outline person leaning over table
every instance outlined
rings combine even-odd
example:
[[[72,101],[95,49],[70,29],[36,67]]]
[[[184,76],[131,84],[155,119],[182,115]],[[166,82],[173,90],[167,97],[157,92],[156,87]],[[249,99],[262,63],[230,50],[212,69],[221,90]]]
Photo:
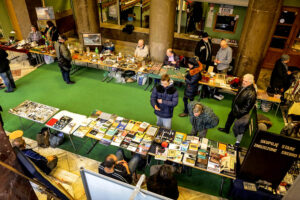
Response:
[[[199,64],[195,58],[189,58],[188,61],[187,66],[188,64],[189,72],[186,74],[185,79],[186,87],[185,87],[183,100],[184,104],[184,112],[178,115],[181,117],[185,117],[188,116],[188,100],[193,101],[198,92],[199,82],[202,78],[201,71]]]
[[[219,119],[217,115],[214,113],[212,109],[196,101],[193,101],[188,104],[188,108],[190,121],[192,125],[191,135],[197,136],[199,133],[199,137],[206,137],[207,131],[208,129],[216,127],[219,123]]]
[[[135,172],[141,158],[140,154],[135,154],[130,160],[128,164],[125,160],[125,157],[123,149],[119,149],[116,153],[117,154],[111,154],[107,155],[104,161],[99,166],[98,170],[99,174],[101,174],[120,181],[131,184],[132,182],[132,174]]]
[[[152,94],[151,95],[151,104],[154,109],[155,109],[154,112],[157,117],[157,126],[163,127],[166,128],[171,129],[172,120],[174,107],[178,104],[178,93],[176,89],[173,84],[173,82],[167,74],[163,74],[161,78],[161,85],[156,86],[153,90]]]
[[[38,153],[34,151],[31,149],[27,149],[26,146],[25,140],[21,137],[17,137],[19,138],[14,139],[12,143],[14,147],[16,147],[28,158],[40,169],[45,173],[48,174],[57,166],[58,159],[56,155],[49,156],[46,158]]]
[[[236,119],[235,126],[239,126],[239,122],[243,126],[247,120],[245,120],[245,115],[249,114],[249,113],[254,106],[256,101],[257,96],[256,92],[256,88],[254,84],[254,76],[251,74],[246,74],[243,76],[243,80],[242,85],[239,89],[232,102],[231,110],[229,114],[224,128],[218,128],[218,130],[224,132],[228,134],[232,125]],[[235,135],[243,134],[235,132]],[[236,127],[236,130],[238,130],[238,127]]]
[[[55,43],[55,49],[58,60],[58,64],[62,73],[63,80],[68,84],[73,84],[76,82],[71,81],[70,78],[71,62],[72,59],[71,54],[68,48],[66,47],[65,42],[67,39],[67,37],[63,35],[61,36],[59,36],[59,38],[58,42]]]
[[[8,55],[6,51],[2,49],[0,49],[0,76],[2,79],[7,89],[4,91],[8,93],[13,92],[16,87],[12,74],[10,68],[9,64],[9,60],[7,59]],[[5,89],[2,87],[0,87],[0,89]]]
[[[149,55],[149,50],[148,46],[144,44],[144,40],[140,39],[138,42],[137,46],[134,53],[134,56],[140,58],[147,58]]]
[[[28,38],[29,42],[37,42],[41,40],[42,38],[41,32],[37,30],[37,29],[33,24],[31,27],[31,31],[28,35],[27,40]]]
[[[168,49],[167,49],[163,64],[166,65],[172,66],[176,68],[174,69],[179,69],[180,67],[179,58],[174,51],[170,48]]]

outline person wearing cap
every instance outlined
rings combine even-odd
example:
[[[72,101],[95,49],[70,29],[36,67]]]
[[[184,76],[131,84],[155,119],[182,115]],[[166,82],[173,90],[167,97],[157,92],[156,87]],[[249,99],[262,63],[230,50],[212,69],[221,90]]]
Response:
[[[290,59],[289,55],[285,54],[283,54],[280,59],[277,60],[275,64],[274,68],[271,75],[270,83],[270,87],[272,91],[272,93],[281,94],[285,92],[290,86],[290,80],[289,76],[291,75],[291,71],[288,70],[288,68],[287,64],[289,63]]]
[[[144,40],[140,39],[138,42],[137,46],[134,53],[134,56],[140,58],[145,58],[149,56],[149,50],[148,46],[144,44]]]
[[[172,66],[176,68],[177,69],[179,69],[180,68],[179,63],[180,65],[179,61],[179,58],[173,50],[174,49],[168,48],[170,49],[167,49],[163,64],[166,65]]]
[[[212,54],[212,43],[210,38],[209,40],[209,36],[205,31],[202,35],[202,39],[198,42],[196,47],[195,50],[195,54],[199,59],[199,60],[201,63],[206,65],[206,71],[211,64]]]
[[[47,158],[32,150],[33,149],[28,149],[27,150],[25,141],[22,137],[18,137],[14,139],[12,143],[13,146],[16,147],[28,158],[40,169],[45,173],[48,174],[57,166],[58,159],[56,155],[48,156]]]
[[[219,52],[218,50],[216,57],[214,61],[217,65],[217,71],[220,73],[224,73],[226,74],[229,68],[230,64],[232,60],[232,50],[228,45],[226,40],[224,39],[222,40],[221,40]]]
[[[71,62],[72,59],[71,54],[68,48],[66,47],[65,42],[67,39],[67,37],[63,35],[60,35],[57,43],[55,43],[55,49],[58,60],[58,64],[62,73],[63,80],[68,84],[73,84],[76,82],[71,81],[70,78]]]
[[[244,132],[240,130],[247,130],[243,128],[245,127],[245,125],[249,120],[247,122],[248,116],[248,115],[252,109],[255,105],[257,96],[256,91],[256,87],[254,83],[254,76],[251,74],[245,74],[243,77],[242,86],[239,88],[237,93],[233,99],[230,113],[229,114],[224,128],[218,128],[219,131],[224,132],[229,135],[230,128],[235,121],[234,135],[236,136],[240,135],[244,133]],[[241,141],[236,141],[239,142]]]
[[[189,71],[186,75],[185,77],[186,87],[184,91],[184,95],[183,99],[184,105],[184,109],[183,113],[179,114],[180,117],[183,117],[188,116],[188,100],[193,101],[198,92],[199,82],[202,78],[199,65],[196,59],[194,58],[190,58],[189,57],[187,66],[188,64]]]
[[[37,30],[37,29],[33,24],[31,27],[31,32],[29,33],[27,38],[29,42],[35,42],[33,41],[37,42],[41,40],[42,38],[41,32]]]
[[[212,109],[196,101],[193,101],[188,104],[188,108],[190,121],[192,125],[191,135],[202,137],[206,137],[207,131],[208,129],[213,128],[217,126],[219,122],[219,120],[218,116],[214,113]]]

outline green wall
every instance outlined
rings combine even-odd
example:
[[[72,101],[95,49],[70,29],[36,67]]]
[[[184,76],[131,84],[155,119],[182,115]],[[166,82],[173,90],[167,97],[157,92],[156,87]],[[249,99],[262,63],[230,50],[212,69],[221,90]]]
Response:
[[[7,39],[8,39],[9,34],[13,29],[13,27],[10,20],[9,15],[6,8],[5,0],[0,0],[0,24],[3,30],[4,37]]]
[[[248,7],[244,7],[234,6],[233,14],[238,15],[239,15],[239,17],[235,33],[231,34],[229,33],[217,32],[213,30],[213,26],[212,28],[205,27],[204,29],[211,37],[218,38],[222,38],[238,40],[239,41],[241,35],[244,22],[246,16],[247,8]],[[214,9],[213,25],[214,27],[215,14],[218,13],[219,8],[220,6],[219,4],[215,4]],[[209,9],[206,10],[209,11]]]
[[[45,6],[53,6],[54,12],[57,13],[55,12],[60,12],[71,9],[71,5],[70,1],[72,0],[45,0]]]
[[[300,0],[284,0],[283,3],[284,6],[299,7],[300,7]]]

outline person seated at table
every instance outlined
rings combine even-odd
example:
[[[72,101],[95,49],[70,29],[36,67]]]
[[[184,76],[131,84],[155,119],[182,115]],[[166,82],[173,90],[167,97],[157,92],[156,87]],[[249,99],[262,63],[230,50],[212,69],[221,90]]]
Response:
[[[45,173],[48,174],[57,166],[58,159],[56,155],[49,156],[46,158],[38,153],[34,151],[31,149],[27,149],[26,146],[25,140],[21,137],[17,137],[19,138],[14,139],[12,143],[14,147],[16,147],[21,150],[24,155],[28,158],[41,170]]]
[[[58,39],[59,34],[57,29],[53,23],[52,21],[47,21],[46,24],[46,28],[44,32],[43,31],[43,35],[45,35],[46,39],[47,40],[51,42],[57,41]]]
[[[33,24],[31,27],[31,31],[28,35],[27,40],[30,42],[37,42],[41,40],[42,38],[41,32],[37,30],[37,29]]]
[[[180,62],[179,58],[174,51],[170,48],[168,49],[167,49],[163,64],[166,65],[172,66],[176,68],[177,69],[181,68],[180,67]]]
[[[9,60],[7,59],[8,55],[6,51],[2,49],[0,49],[0,76],[2,79],[7,89],[4,91],[8,93],[13,92],[16,87],[12,74],[10,68],[9,64]],[[0,87],[0,89],[4,89],[4,87]]]
[[[165,165],[154,166],[151,166],[150,171],[150,176],[148,180],[147,181],[147,190],[158,194],[172,199],[178,199],[179,195],[177,180],[173,175],[175,170],[174,170],[173,166],[164,164]],[[156,173],[152,172],[153,167],[155,168]]]
[[[189,116],[188,115],[188,100],[193,101],[198,92],[199,82],[202,78],[202,76],[200,70],[199,64],[195,58],[190,58],[187,63],[189,70],[185,77],[186,87],[185,87],[183,100],[184,104],[184,112],[178,115],[181,117]]]
[[[188,108],[190,121],[192,125],[191,135],[197,136],[199,133],[199,137],[206,137],[207,131],[208,129],[216,127],[219,123],[219,119],[217,115],[214,113],[212,109],[196,101],[193,101],[188,104]]]
[[[99,166],[98,170],[99,174],[101,174],[120,181],[131,184],[132,182],[132,174],[136,172],[135,171],[141,158],[140,154],[135,154],[130,160],[128,163],[124,160],[126,159],[124,153],[123,149],[119,149],[116,153],[117,154],[111,154],[107,155],[104,161]]]
[[[145,58],[149,56],[149,51],[148,46],[144,44],[144,40],[140,39],[138,42],[137,46],[134,53],[134,56],[140,58]]]

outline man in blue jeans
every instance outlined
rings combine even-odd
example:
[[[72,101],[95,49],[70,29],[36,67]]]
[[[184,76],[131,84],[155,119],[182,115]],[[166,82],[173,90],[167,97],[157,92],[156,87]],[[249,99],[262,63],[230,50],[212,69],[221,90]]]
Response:
[[[9,93],[14,91],[14,88],[16,88],[9,65],[9,60],[7,59],[8,55],[5,50],[1,49],[0,50],[0,76],[2,79],[7,89],[6,88],[5,92]],[[3,87],[0,88],[1,89],[3,89]]]
[[[173,84],[173,82],[167,74],[163,74],[161,78],[161,84],[154,88],[154,89],[151,95],[151,104],[154,109],[155,109],[154,112],[157,117],[157,126],[163,127],[169,129],[171,129],[171,122],[173,114],[174,107],[178,104],[178,93],[176,89]]]
[[[117,180],[127,183],[131,184],[132,182],[132,175],[135,171],[141,158],[140,154],[135,154],[128,163],[125,161],[125,157],[123,149],[119,149],[116,153],[117,154],[111,154],[107,155],[104,161],[99,166],[98,170],[100,174],[104,175]]]

